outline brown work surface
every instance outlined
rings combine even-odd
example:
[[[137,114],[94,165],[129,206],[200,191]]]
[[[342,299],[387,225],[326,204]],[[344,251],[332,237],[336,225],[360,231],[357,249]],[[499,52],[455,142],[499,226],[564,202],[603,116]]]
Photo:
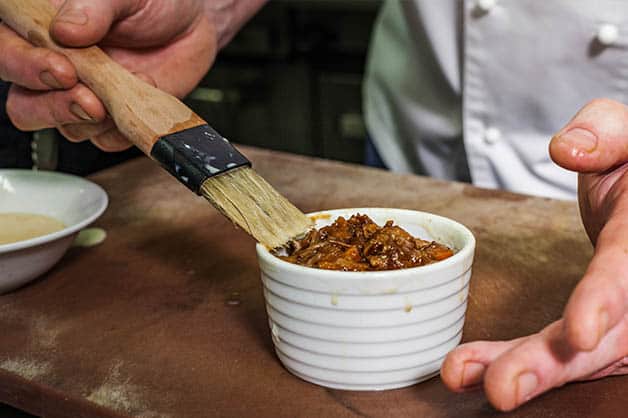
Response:
[[[253,241],[216,212],[209,204],[186,189],[145,158],[102,172],[92,178],[109,192],[111,206],[96,224],[107,231],[107,240],[96,248],[72,249],[52,271],[36,282],[0,298],[0,401],[46,417],[173,417],[331,417],[374,416],[468,417],[497,415],[480,392],[450,394],[438,378],[408,388],[383,392],[351,392],[327,389],[299,380],[283,368],[273,352],[268,329]],[[243,148],[261,174],[304,211],[348,207],[393,207],[423,210],[447,216],[466,224],[475,234],[478,242],[463,340],[506,339],[529,334],[558,318],[572,288],[580,278],[593,251],[581,227],[575,204],[487,190],[408,175],[402,176],[373,169],[248,148]],[[571,384],[543,396],[515,411],[512,415],[541,417],[620,416],[625,410],[628,378],[618,377],[590,383]]]

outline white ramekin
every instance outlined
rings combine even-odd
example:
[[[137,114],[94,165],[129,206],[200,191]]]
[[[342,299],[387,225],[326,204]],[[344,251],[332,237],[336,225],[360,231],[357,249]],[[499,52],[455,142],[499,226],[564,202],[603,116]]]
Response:
[[[415,236],[444,243],[456,252],[451,258],[429,265],[407,269],[377,272],[347,272],[316,269],[288,263],[274,256],[263,246],[258,244],[257,249],[271,334],[277,355],[287,369],[302,379],[324,386],[352,390],[381,390],[408,386],[436,375],[446,354],[461,341],[475,244],[473,234],[463,225],[447,218],[424,212],[383,208],[351,208],[314,213],[317,228],[329,224],[339,216],[349,217],[355,213],[366,214],[381,226],[390,219]]]

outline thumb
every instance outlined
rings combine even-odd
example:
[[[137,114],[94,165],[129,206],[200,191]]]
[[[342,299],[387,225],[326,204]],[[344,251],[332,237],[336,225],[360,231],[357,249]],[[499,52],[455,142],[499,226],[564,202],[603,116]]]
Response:
[[[549,147],[550,155],[554,162],[566,169],[583,173],[603,172],[628,161],[628,109],[624,104],[608,99],[595,99],[582,108],[567,125],[552,138]]]
[[[86,47],[100,42],[106,35],[115,21],[133,14],[140,9],[143,2],[135,0],[115,0],[103,1],[81,0],[66,0],[62,5],[52,23],[50,31],[53,38],[61,44],[72,47]]]

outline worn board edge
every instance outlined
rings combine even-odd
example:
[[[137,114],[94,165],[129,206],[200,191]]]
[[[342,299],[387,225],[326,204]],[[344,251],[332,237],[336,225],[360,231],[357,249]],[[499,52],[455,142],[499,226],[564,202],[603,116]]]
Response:
[[[120,414],[89,401],[82,397],[70,397],[48,386],[32,380],[28,380],[14,373],[0,369],[0,402],[33,415],[49,418],[92,418],[96,416],[103,418],[129,418],[129,416]]]

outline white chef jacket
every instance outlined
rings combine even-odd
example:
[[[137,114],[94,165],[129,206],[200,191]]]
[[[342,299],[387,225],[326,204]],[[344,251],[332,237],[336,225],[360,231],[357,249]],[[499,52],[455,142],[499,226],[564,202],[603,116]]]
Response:
[[[388,0],[383,6],[374,31],[364,85],[366,123],[370,135],[384,162],[394,171],[413,172],[451,180],[471,180],[475,185],[559,198],[573,198],[576,194],[576,175],[557,166],[549,159],[548,140],[585,104],[595,97],[605,97],[628,103],[628,0]]]

